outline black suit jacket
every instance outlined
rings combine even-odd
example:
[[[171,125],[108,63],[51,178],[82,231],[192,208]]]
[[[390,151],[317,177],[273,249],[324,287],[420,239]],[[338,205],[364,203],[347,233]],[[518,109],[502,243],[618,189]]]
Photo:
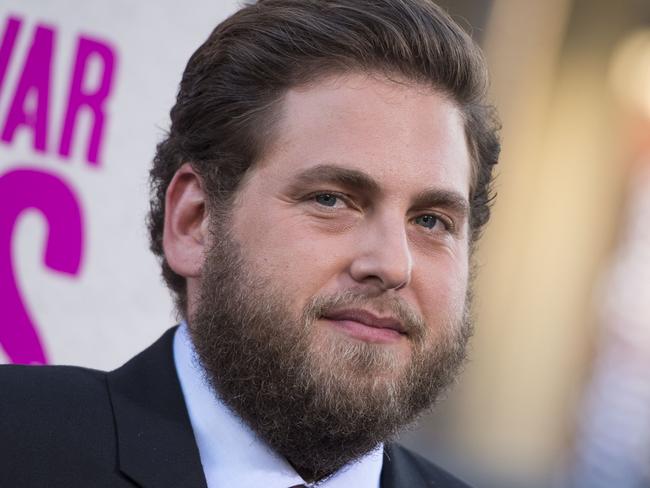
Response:
[[[172,343],[174,329],[170,329],[158,341],[117,370],[108,373],[89,369],[65,366],[0,366],[0,487],[41,488],[99,488],[103,487],[182,488],[204,488],[206,484],[197,447],[173,362]],[[423,458],[394,443],[385,448],[381,488],[460,487],[466,486]]]

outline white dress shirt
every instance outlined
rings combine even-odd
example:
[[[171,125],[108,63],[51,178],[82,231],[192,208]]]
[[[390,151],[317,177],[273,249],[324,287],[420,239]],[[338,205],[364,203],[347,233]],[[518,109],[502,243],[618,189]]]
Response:
[[[186,324],[182,323],[176,332],[173,347],[175,364],[200,456],[208,488],[228,487],[233,488],[286,488],[302,484],[309,486],[285,459],[277,454],[216,396],[206,382],[188,333]],[[383,444],[361,459],[344,467],[322,483],[316,484],[320,488],[379,488],[383,456]]]

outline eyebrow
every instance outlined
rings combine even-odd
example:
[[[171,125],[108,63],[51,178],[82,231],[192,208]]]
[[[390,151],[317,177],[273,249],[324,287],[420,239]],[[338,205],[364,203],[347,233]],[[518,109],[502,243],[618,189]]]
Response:
[[[369,195],[377,195],[381,193],[381,186],[375,179],[362,171],[331,164],[320,164],[298,173],[291,184],[291,189],[297,191],[308,185],[326,182],[363,192]],[[425,209],[431,207],[442,207],[463,217],[467,216],[469,212],[469,204],[466,198],[458,192],[436,188],[431,188],[418,193],[411,203],[413,207]]]
[[[380,186],[377,181],[365,173],[361,171],[330,164],[321,164],[305,170],[297,175],[292,183],[291,188],[298,189],[304,186],[316,183],[331,183],[362,191],[369,194],[376,194],[380,193]]]
[[[466,198],[457,192],[441,189],[429,189],[418,194],[412,202],[414,207],[421,208],[437,207],[444,208],[458,215],[459,217],[464,218],[469,214],[469,203]]]

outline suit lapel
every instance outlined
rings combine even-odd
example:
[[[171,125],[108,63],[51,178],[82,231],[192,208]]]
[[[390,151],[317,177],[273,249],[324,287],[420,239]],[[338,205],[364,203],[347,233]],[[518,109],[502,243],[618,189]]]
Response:
[[[197,447],[173,361],[173,337],[176,327],[167,331],[158,341],[120,368],[108,374],[108,384],[114,415],[118,440],[118,457],[119,467],[124,474],[145,488],[172,488],[183,486],[205,488],[206,484]]]
[[[400,488],[404,487],[415,488],[470,488],[468,485],[416,454],[411,452],[397,444],[385,444],[383,464],[380,481],[381,488]]]
[[[384,446],[384,454],[380,482],[381,488],[393,488],[408,487],[417,488],[426,486],[419,475],[396,448],[389,443]]]

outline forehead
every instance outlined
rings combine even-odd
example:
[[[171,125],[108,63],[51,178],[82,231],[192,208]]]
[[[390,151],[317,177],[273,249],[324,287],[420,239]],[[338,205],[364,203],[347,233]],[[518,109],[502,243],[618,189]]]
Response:
[[[264,177],[285,179],[316,165],[333,164],[364,172],[377,181],[386,192],[415,193],[426,188],[437,187],[455,191],[467,197],[469,192],[470,158],[466,142],[462,114],[454,103],[437,91],[410,83],[390,80],[384,77],[358,73],[326,78],[302,87],[292,89],[287,92],[282,103],[280,117],[273,142],[257,167]]]

